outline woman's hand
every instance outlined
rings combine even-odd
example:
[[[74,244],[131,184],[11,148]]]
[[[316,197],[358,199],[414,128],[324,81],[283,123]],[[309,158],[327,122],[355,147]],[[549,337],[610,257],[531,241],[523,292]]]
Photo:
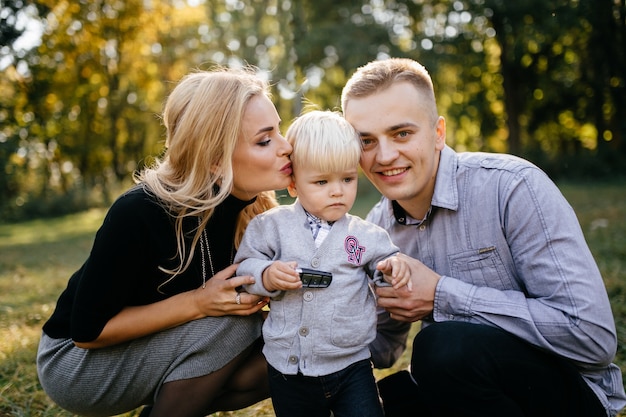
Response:
[[[199,313],[201,317],[212,316],[237,315],[249,315],[259,311],[269,302],[269,298],[247,293],[240,288],[243,284],[252,284],[256,280],[251,276],[232,276],[235,274],[238,264],[234,264],[215,274],[204,286],[194,290],[194,301]]]

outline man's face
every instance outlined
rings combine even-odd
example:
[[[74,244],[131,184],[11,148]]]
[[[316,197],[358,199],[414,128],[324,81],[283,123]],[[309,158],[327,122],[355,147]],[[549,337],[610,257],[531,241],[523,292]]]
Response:
[[[359,133],[363,144],[363,150],[360,162],[361,167],[368,178],[383,195],[392,200],[396,200],[411,216],[420,219],[424,215],[423,211],[428,209],[432,198],[440,153],[445,144],[445,120],[441,117],[434,121],[434,103],[424,100],[418,90],[409,82],[398,82],[387,89],[363,98],[351,98],[343,110],[346,118]]]

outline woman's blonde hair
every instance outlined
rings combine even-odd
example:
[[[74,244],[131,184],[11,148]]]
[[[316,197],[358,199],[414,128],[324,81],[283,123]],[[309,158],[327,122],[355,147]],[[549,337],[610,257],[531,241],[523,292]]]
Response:
[[[288,129],[285,136],[293,148],[290,158],[295,170],[299,169],[304,166],[313,168],[325,172],[337,172],[357,167],[362,150],[360,137],[352,126],[340,113],[332,111],[311,110],[295,119]]]
[[[237,142],[242,132],[242,124],[246,106],[251,98],[263,94],[270,98],[269,84],[255,73],[254,68],[230,69],[222,67],[217,67],[210,71],[197,71],[183,77],[167,98],[162,116],[162,120],[166,130],[165,154],[135,176],[135,181],[144,185],[147,191],[154,195],[175,220],[175,228],[177,240],[177,256],[180,262],[175,269],[161,269],[174,277],[187,269],[191,262],[198,239],[217,206],[226,199],[233,187],[233,172],[232,157]],[[259,193],[254,203],[246,207],[240,214],[236,228],[235,245],[238,246],[246,226],[255,215],[277,205],[274,191]],[[201,222],[193,237],[191,247],[186,247],[183,225],[183,218],[197,215]]]

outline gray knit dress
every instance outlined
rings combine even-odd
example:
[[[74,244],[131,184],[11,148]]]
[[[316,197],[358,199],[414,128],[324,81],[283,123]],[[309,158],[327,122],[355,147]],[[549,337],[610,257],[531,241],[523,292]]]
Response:
[[[176,240],[172,218],[154,198],[141,187],[135,187],[115,201],[96,235],[90,255],[80,269],[74,273],[59,298],[54,313],[44,325],[37,357],[37,370],[42,387],[52,400],[67,411],[86,416],[109,416],[123,413],[154,402],[163,383],[207,375],[223,367],[261,337],[262,318],[260,314],[245,317],[237,316],[208,317],[114,346],[97,349],[84,349],[76,347],[73,341],[88,342],[96,339],[108,321],[126,307],[151,304],[183,292],[196,289],[212,276],[212,270],[219,271],[232,263],[234,229],[239,212],[253,201],[240,201],[231,196],[217,208],[206,229],[210,248],[211,268],[204,264],[200,255],[196,254],[189,268],[164,285],[168,277],[159,267],[175,268]],[[197,218],[190,218],[183,228],[191,232],[198,226]]]
[[[86,350],[76,347],[71,339],[54,339],[43,333],[37,357],[38,372],[42,386],[51,399],[61,407],[76,414],[88,416],[109,416],[127,412],[146,404],[152,404],[162,383],[207,375],[223,367],[261,336],[262,317],[258,314],[247,317],[231,316],[206,318],[190,322],[178,327],[112,347]]]

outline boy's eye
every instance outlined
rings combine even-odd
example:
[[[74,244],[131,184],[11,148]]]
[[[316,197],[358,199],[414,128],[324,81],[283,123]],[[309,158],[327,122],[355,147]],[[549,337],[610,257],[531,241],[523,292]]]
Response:
[[[315,182],[317,183],[316,184],[320,185],[324,185],[328,182],[325,180],[320,180]]]

